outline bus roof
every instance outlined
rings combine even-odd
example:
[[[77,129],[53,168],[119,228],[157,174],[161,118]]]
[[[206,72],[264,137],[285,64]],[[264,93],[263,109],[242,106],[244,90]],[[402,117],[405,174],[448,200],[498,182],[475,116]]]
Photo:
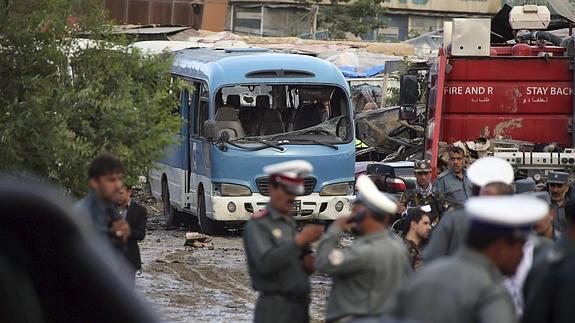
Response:
[[[349,93],[349,87],[343,75],[335,65],[324,60],[304,55],[275,53],[260,49],[235,49],[227,50],[208,48],[199,48],[197,49],[187,49],[176,51],[172,69],[173,74],[185,77],[196,78],[207,81],[210,91],[226,85],[249,84],[265,83],[270,84],[274,83],[321,84],[339,85]]]

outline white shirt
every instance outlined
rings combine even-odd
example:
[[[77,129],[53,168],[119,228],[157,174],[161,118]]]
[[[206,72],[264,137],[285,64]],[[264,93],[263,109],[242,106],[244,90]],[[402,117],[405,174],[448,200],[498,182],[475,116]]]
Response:
[[[127,217],[127,212],[129,207],[131,203],[131,198],[126,205],[125,207],[120,207],[118,212],[122,218],[122,219],[126,219]]]
[[[531,234],[523,246],[523,257],[517,268],[516,273],[511,277],[504,278],[504,284],[511,296],[515,306],[518,319],[522,317],[524,310],[523,286],[533,263],[534,242],[534,238]]]

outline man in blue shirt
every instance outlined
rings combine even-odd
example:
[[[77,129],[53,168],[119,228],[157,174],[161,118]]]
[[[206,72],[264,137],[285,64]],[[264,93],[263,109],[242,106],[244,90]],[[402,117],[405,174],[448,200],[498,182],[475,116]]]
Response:
[[[449,159],[449,169],[438,176],[434,184],[434,188],[441,193],[442,193],[449,208],[461,208],[467,199],[472,197],[471,187],[472,187],[471,183],[467,177],[465,169],[466,162],[465,157],[465,153],[461,147],[452,147],[448,149]]]

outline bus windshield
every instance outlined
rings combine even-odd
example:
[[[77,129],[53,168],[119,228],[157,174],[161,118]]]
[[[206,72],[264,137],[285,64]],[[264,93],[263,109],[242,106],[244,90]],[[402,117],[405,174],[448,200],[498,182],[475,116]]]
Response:
[[[237,141],[265,140],[270,141],[281,141],[285,143],[318,142],[333,144],[348,142],[352,139],[349,105],[346,93],[340,88],[333,86],[288,85],[242,85],[221,88],[216,95],[216,103],[215,124],[218,132],[227,131],[231,139]]]

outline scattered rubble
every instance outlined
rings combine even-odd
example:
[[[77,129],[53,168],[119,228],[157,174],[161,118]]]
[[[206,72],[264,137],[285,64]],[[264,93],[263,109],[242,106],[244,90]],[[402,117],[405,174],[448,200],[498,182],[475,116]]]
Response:
[[[211,242],[212,240],[209,236],[202,234],[198,232],[187,232],[185,235],[185,241],[184,246],[190,246],[194,248],[207,248],[210,250],[214,250],[215,248]]]

